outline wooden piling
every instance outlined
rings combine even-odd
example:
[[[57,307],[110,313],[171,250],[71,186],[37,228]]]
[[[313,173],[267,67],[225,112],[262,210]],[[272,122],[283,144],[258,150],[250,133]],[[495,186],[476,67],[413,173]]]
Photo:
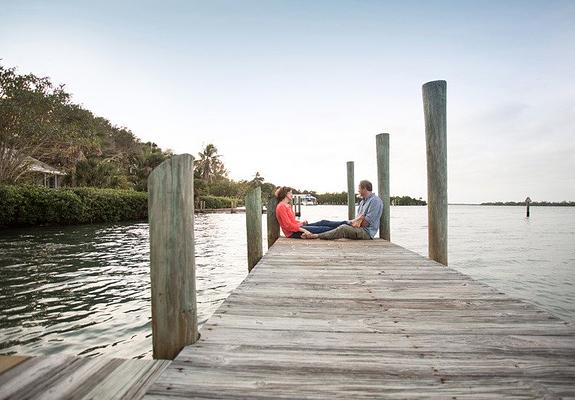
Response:
[[[448,265],[448,229],[447,168],[446,110],[446,81],[441,80],[425,83],[422,88],[423,96],[426,139],[428,193],[428,237],[429,257],[434,260],[443,264]]]
[[[531,201],[530,197],[527,197],[525,201],[526,205],[526,217],[529,218],[530,216],[530,205]]]
[[[379,234],[380,238],[390,241],[390,191],[389,156],[389,133],[384,133],[376,135],[376,146],[379,196],[384,204],[383,210],[380,221]]]
[[[300,217],[301,215],[301,208],[302,202],[301,197],[297,196],[299,197],[294,197],[294,199],[292,201],[292,206],[296,217]]]
[[[354,161],[347,161],[347,180],[348,202],[348,219],[355,219],[355,195],[354,172]]]
[[[267,204],[267,232],[268,250],[276,241],[280,235],[280,228],[279,223],[276,217],[276,208],[278,203],[276,197],[272,195]]]
[[[248,259],[248,271],[251,271],[252,269],[263,256],[262,239],[262,213],[261,190],[260,186],[249,190],[245,198],[246,218],[247,241]]]
[[[149,209],[150,253],[152,313],[153,359],[174,359],[184,346],[194,343],[198,338],[195,278],[194,227],[193,157],[188,154],[174,156],[160,164],[148,177]]]

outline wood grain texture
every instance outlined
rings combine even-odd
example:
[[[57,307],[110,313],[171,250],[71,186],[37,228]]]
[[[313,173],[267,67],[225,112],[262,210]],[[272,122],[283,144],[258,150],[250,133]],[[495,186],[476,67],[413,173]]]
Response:
[[[295,399],[466,398],[566,398],[575,396],[575,330],[573,326],[527,303],[510,297],[457,271],[383,240],[361,241],[311,241],[280,238],[261,260],[246,279],[228,298],[202,328],[202,337],[195,345],[186,347],[147,391],[145,399],[190,398],[194,399],[287,398]]]
[[[272,196],[269,200],[267,204],[267,232],[268,250],[280,236],[280,226],[278,221],[276,217],[276,207],[278,203],[276,196]]]
[[[347,178],[348,203],[348,219],[350,220],[355,218],[355,194],[354,171],[354,162],[349,160],[346,164]]]
[[[426,83],[422,87],[423,97],[426,143],[427,169],[428,203],[428,242],[430,258],[445,265],[448,265],[448,223],[447,218],[448,208],[447,185],[447,141],[446,132],[447,128],[446,105],[447,85],[446,81],[439,80]]]
[[[384,133],[376,135],[376,154],[377,158],[378,186],[379,196],[383,203],[383,210],[380,221],[379,234],[379,238],[389,241],[391,240],[390,219],[390,160],[389,137],[389,133]]]
[[[251,271],[253,268],[263,256],[262,237],[262,212],[261,189],[259,186],[250,190],[245,197],[246,219],[247,244],[248,264],[248,271]]]
[[[194,227],[193,166],[193,157],[187,154],[171,157],[156,168],[150,175],[148,181],[149,203],[150,255],[152,310],[153,354],[155,359],[173,359],[184,346],[195,342],[198,338],[195,278]]]
[[[22,362],[28,359],[30,357],[24,356],[8,356],[0,355],[0,374],[12,368]]]
[[[109,359],[104,357],[90,358],[81,358],[69,356],[59,355],[55,356],[27,357],[10,356],[2,358],[15,363],[14,367],[0,374],[0,399],[40,399],[44,400],[69,399],[73,400],[102,399],[110,399],[137,400],[142,398],[147,388],[168,365],[169,361]]]

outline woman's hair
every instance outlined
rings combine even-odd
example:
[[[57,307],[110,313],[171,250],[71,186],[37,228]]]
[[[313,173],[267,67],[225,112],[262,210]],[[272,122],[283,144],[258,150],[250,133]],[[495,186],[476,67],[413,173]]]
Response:
[[[283,187],[279,187],[275,192],[275,196],[277,199],[279,204],[286,196],[288,192],[292,191],[292,189],[291,187],[281,186]]]

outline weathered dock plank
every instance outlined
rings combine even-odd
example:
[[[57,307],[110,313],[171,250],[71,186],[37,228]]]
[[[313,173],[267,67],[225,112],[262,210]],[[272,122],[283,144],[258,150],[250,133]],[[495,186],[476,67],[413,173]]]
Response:
[[[25,357],[15,356],[0,356],[0,365],[11,366],[4,369],[0,375],[0,399],[40,399],[44,400],[55,399],[113,399],[136,400],[142,398],[147,388],[168,365],[170,361],[139,360],[135,359],[127,360],[100,357],[94,358],[81,358],[69,356],[57,355],[55,356]]]
[[[550,398],[575,397],[575,330],[573,326],[527,303],[510,297],[465,275],[385,241],[311,241],[279,239],[246,279],[229,297],[201,329],[201,338],[196,344],[186,347],[147,391],[145,399],[194,398],[200,399],[279,398],[309,399],[354,398]]]

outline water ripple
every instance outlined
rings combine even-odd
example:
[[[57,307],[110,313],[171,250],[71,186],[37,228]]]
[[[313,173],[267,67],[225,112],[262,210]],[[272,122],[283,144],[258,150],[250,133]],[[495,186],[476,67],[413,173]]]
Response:
[[[151,357],[151,327],[148,224],[143,223],[130,224],[102,225],[67,227],[50,227],[4,231],[0,237],[0,268],[3,277],[0,295],[0,352],[4,354],[53,354],[61,352],[78,355],[93,356],[112,353],[119,357]],[[196,220],[196,241],[199,321],[204,322],[247,274],[247,262],[245,253],[236,250],[245,248],[245,221],[242,215],[199,216]],[[229,238],[222,226],[230,227],[238,233]]]

